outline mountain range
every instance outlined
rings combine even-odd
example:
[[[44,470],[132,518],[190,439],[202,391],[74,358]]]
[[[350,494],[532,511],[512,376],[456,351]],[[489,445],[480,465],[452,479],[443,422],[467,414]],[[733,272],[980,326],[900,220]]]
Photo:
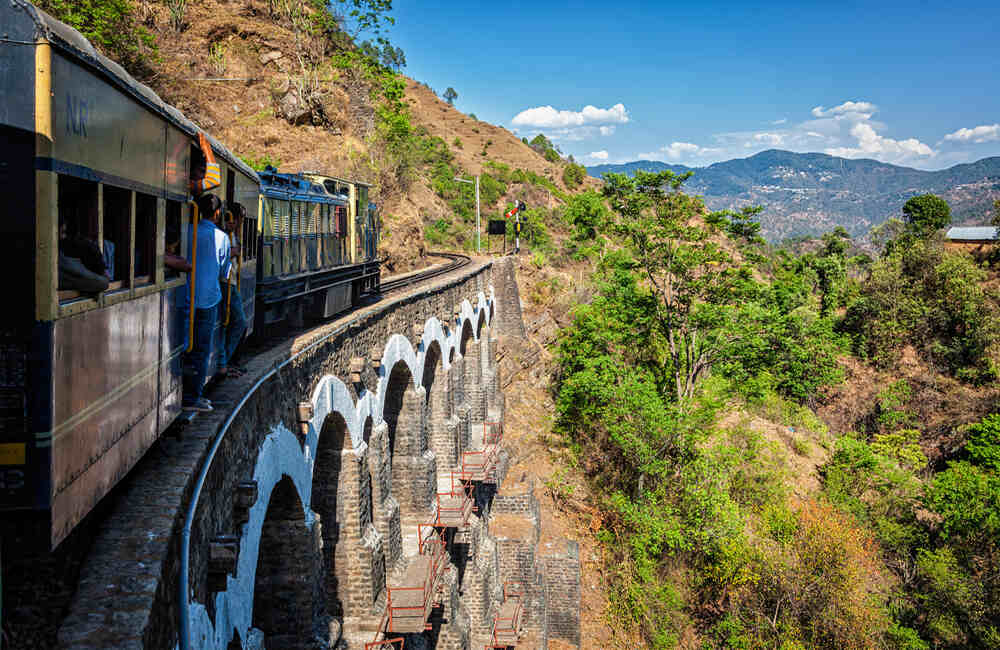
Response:
[[[676,173],[693,172],[685,187],[688,191],[702,195],[710,209],[739,208],[748,205],[762,205],[764,209],[760,216],[763,236],[772,241],[802,235],[817,235],[842,225],[853,237],[862,237],[873,227],[894,216],[900,216],[902,205],[912,196],[928,193],[938,194],[949,203],[955,224],[979,225],[988,223],[993,213],[993,202],[1000,198],[1000,157],[992,157],[938,171],[924,171],[867,159],[847,159],[819,153],[797,153],[780,150],[768,150],[746,158],[716,163],[705,167],[690,167],[646,160],[588,167],[589,175],[599,178],[610,172],[632,175],[636,170],[654,171],[670,170]]]

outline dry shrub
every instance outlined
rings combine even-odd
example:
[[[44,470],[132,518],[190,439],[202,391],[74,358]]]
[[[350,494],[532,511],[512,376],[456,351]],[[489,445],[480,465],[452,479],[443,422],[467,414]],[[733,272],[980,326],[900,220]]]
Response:
[[[759,582],[744,592],[741,603],[754,615],[757,631],[764,637],[775,635],[781,639],[797,638],[809,647],[860,649],[878,647],[889,622],[884,607],[886,586],[876,544],[871,535],[826,501],[808,500],[795,507],[796,530],[784,545],[776,546],[764,561]]]

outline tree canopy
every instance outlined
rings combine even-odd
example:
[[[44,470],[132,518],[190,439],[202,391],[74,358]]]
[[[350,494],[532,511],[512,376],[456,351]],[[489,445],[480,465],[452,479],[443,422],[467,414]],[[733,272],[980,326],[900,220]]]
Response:
[[[933,194],[925,194],[913,197],[906,202],[902,209],[905,222],[910,229],[923,234],[931,233],[947,226],[951,223],[951,215],[950,208],[946,201]]]

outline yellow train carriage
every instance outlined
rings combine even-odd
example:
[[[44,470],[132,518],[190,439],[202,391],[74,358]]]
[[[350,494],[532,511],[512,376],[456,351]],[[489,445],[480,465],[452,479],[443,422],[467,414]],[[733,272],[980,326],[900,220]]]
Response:
[[[22,0],[8,0],[0,5],[0,86],[6,95],[0,105],[0,190],[8,208],[0,226],[5,251],[0,257],[13,297],[0,327],[0,510],[42,514],[50,545],[56,546],[110,489],[120,480],[180,412],[181,358],[187,331],[174,304],[186,280],[163,263],[167,252],[185,255],[189,222],[188,181],[197,127],[109,59],[98,54],[83,36]],[[245,258],[241,264],[247,306],[253,306],[259,177],[217,142],[211,144],[223,172],[219,196],[247,207]]]

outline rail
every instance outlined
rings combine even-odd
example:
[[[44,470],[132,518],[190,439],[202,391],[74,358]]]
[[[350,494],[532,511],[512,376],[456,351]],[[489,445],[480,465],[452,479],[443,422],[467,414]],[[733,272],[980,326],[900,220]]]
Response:
[[[249,400],[263,384],[301,356],[340,333],[339,329],[335,328],[303,348],[272,368],[255,382],[235,406],[219,430],[200,468],[185,516],[181,537],[180,556],[180,573],[178,582],[179,628],[178,646],[180,650],[191,650],[191,625],[189,604],[190,540],[194,519],[207,476],[216,455],[225,437],[231,426]],[[457,262],[446,269],[440,269],[421,278],[426,279],[466,265],[471,260],[468,256],[453,254],[439,254],[451,258]],[[464,257],[464,261],[457,260]]]
[[[403,636],[370,642],[365,644],[365,650],[403,650],[405,644]],[[399,644],[397,649],[396,643]]]
[[[470,257],[465,255],[452,253],[427,253],[427,255],[445,258],[452,261],[448,264],[438,268],[434,268],[424,272],[416,273],[406,277],[386,282],[382,282],[380,286],[381,293],[386,293],[404,288],[408,286],[458,269],[466,265],[471,261]]]

